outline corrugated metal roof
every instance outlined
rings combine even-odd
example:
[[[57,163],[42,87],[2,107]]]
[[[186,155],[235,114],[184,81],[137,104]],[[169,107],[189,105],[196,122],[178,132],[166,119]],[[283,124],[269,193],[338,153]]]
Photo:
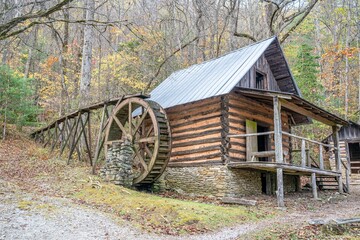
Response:
[[[263,41],[255,43],[249,46],[237,50],[218,58],[207,61],[200,64],[194,65],[182,70],[177,71],[172,74],[150,93],[151,97],[150,99],[159,103],[162,107],[167,108],[212,97],[229,93],[256,62],[274,40],[276,40],[276,36]]]

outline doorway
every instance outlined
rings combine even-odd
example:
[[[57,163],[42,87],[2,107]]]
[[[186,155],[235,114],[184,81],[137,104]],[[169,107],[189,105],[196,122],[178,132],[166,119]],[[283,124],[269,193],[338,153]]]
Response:
[[[349,155],[350,162],[351,168],[351,173],[355,173],[356,174],[360,173],[360,142],[357,142],[353,143],[348,143]]]
[[[269,149],[269,136],[267,135],[259,135],[261,136],[257,136],[258,146],[258,152],[268,151]],[[264,132],[268,132],[269,130],[269,128],[264,126],[258,125],[257,127],[258,133]],[[268,161],[268,157],[262,157],[258,159],[260,160],[258,161]]]

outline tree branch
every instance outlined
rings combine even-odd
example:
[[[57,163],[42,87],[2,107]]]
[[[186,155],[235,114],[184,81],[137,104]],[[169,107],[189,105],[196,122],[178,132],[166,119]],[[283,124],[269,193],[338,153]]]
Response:
[[[160,73],[161,69],[166,62],[173,56],[178,52],[185,48],[189,45],[195,41],[199,39],[199,36],[197,36],[193,38],[193,39],[186,43],[182,45],[174,51],[162,61],[157,70],[155,74],[148,83],[145,89],[144,88],[144,92],[147,92],[150,88],[153,82]]]
[[[28,20],[47,17],[53,13],[62,9],[64,6],[73,1],[74,0],[64,0],[59,3],[53,6],[46,10],[40,10],[35,13],[32,13],[17,17],[12,19],[8,22],[0,25],[0,40],[13,36],[22,32],[23,32],[31,27],[36,24],[39,24],[39,22],[35,23],[31,23],[29,24],[25,27],[21,29],[11,33],[9,33],[10,31],[20,24]]]
[[[314,0],[310,6],[307,9],[298,21],[290,28],[288,32],[287,32],[281,37],[280,42],[281,43],[283,43],[290,35],[304,20],[314,7],[318,1],[319,0]]]
[[[233,35],[237,37],[240,37],[249,39],[253,41],[253,42],[257,42],[258,41],[254,38],[256,37],[251,36],[250,34],[235,32]]]

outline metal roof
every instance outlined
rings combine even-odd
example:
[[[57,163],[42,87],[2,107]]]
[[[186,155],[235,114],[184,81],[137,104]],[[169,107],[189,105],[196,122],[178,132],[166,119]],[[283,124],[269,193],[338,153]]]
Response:
[[[270,45],[277,40],[276,36],[237,50],[215,59],[210,60],[199,64],[193,65],[185,69],[177,71],[172,74],[150,93],[151,97],[150,99],[159,103],[162,107],[167,108],[212,97],[229,93],[256,62]]]

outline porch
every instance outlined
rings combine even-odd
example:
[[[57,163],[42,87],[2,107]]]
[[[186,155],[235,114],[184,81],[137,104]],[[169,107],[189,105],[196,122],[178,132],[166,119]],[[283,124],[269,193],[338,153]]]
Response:
[[[249,169],[266,172],[267,173],[276,172],[276,191],[278,206],[284,208],[284,193],[283,174],[290,175],[311,176],[313,197],[318,198],[316,179],[330,177],[336,179],[339,192],[342,193],[349,190],[349,169],[340,160],[338,131],[340,126],[349,124],[344,120],[310,103],[296,95],[284,93],[259,90],[255,89],[243,89],[239,88],[234,91],[242,95],[273,107],[273,131],[259,132],[246,132],[246,134],[237,134],[227,135],[228,139],[235,138],[245,138],[246,152],[246,160],[242,159],[230,158],[227,163],[228,168],[245,169]],[[311,118],[332,127],[333,144],[327,144],[317,141],[299,136],[293,134],[282,130],[281,116],[282,111],[294,113],[301,117]],[[265,136],[273,141],[273,147],[267,150],[254,148],[254,138],[258,139],[262,136]],[[325,166],[324,156],[325,148],[334,151],[336,162],[336,171],[331,170],[329,166]],[[291,141],[295,140],[299,142],[298,146],[292,146],[284,150],[283,145],[283,137],[288,137]],[[346,184],[343,184],[342,171],[344,167],[346,171]],[[316,153],[312,157],[310,153]],[[297,158],[293,157],[298,154]]]

